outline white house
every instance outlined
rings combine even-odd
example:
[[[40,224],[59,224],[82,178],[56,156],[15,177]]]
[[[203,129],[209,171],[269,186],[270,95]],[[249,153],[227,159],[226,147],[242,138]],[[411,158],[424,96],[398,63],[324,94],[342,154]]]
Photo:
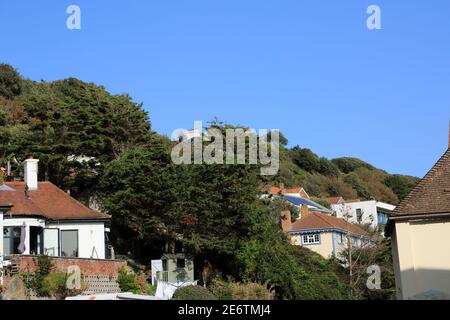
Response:
[[[103,259],[108,257],[108,239],[107,234],[109,230],[106,226],[110,220],[110,215],[92,210],[73,198],[68,194],[49,182],[38,182],[38,160],[31,158],[24,161],[24,181],[5,182],[0,188],[0,228],[3,232],[3,236],[0,236],[0,258],[4,265],[8,265],[9,257],[14,254],[29,255],[40,255],[45,254],[51,256]]]
[[[358,200],[346,201],[339,197],[335,198],[329,198],[335,200],[331,202],[331,208],[333,211],[335,216],[339,218],[346,218],[350,223],[365,224],[369,224],[374,230],[387,224],[389,216],[394,210],[396,206],[375,200],[362,201]]]

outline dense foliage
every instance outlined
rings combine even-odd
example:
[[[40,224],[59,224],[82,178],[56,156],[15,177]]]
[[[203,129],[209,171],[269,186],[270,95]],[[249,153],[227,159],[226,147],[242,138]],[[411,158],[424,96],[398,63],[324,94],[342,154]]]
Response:
[[[21,82],[22,84],[21,78],[19,74],[12,66],[5,64],[0,64],[0,97],[3,97],[7,99],[12,99],[21,93]]]
[[[21,91],[15,90],[17,94],[13,100],[11,94],[0,94],[0,165],[4,166],[7,160],[11,160],[16,173],[22,169],[17,165],[30,155],[40,159],[39,168],[40,179],[49,180],[65,189],[70,189],[75,196],[82,196],[82,192],[90,191],[97,184],[99,175],[105,164],[120,156],[133,145],[147,142],[151,138],[150,125],[146,112],[142,110],[141,105],[133,102],[128,95],[111,95],[102,87],[91,83],[89,84],[73,78],[52,82],[36,82],[29,80],[20,79]]]
[[[230,280],[226,281],[222,279],[218,278],[214,278],[210,287],[209,288],[214,295],[220,300],[273,300],[274,296],[273,292],[266,285],[253,282],[245,282],[241,283]]]
[[[172,299],[175,300],[217,300],[217,299],[208,289],[201,286],[197,286],[191,285],[192,286],[187,286],[179,288],[175,291],[173,296]]]

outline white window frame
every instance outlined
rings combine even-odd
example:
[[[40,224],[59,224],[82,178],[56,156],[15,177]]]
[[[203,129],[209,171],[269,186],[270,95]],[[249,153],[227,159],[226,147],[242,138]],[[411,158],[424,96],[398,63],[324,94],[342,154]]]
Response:
[[[306,234],[302,235],[302,244],[305,245],[311,245],[320,244],[321,242],[321,237],[320,233],[316,233],[312,234]]]

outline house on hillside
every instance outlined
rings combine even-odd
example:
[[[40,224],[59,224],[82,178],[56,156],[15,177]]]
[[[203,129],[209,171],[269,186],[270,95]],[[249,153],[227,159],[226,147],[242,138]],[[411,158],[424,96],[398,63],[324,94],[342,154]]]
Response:
[[[302,212],[306,210],[312,210],[326,214],[332,214],[331,210],[311,200],[308,194],[303,187],[284,188],[284,184],[280,184],[280,188],[272,186],[266,186],[262,188],[271,196],[278,196],[298,208],[301,216]],[[267,197],[267,194],[263,196]]]
[[[282,195],[291,197],[295,197],[307,199],[310,199],[310,197],[303,187],[299,187],[289,188],[285,188],[284,184],[282,182],[279,187],[270,186],[266,186],[265,189],[272,195]]]
[[[47,182],[38,182],[38,160],[31,158],[24,161],[24,181],[5,182],[0,188],[0,230],[4,231],[0,241],[0,253],[3,265],[9,265],[11,255],[46,255],[58,257],[104,259],[109,257],[108,248],[108,237],[110,216],[104,213],[91,210],[51,183]]]
[[[327,198],[327,200],[330,204],[332,207],[333,209],[333,206],[340,205],[344,204],[345,202],[344,198],[340,196],[336,196],[338,197],[331,197]]]
[[[441,158],[419,183],[394,211],[390,219],[393,223],[392,242],[392,248],[397,294],[398,299],[408,299],[423,298],[431,295],[443,297],[450,300],[450,132],[449,135],[449,148]]]
[[[374,200],[360,201],[362,200],[345,200],[341,197],[328,198],[329,203],[330,202],[333,215],[339,218],[344,218],[353,223],[370,225],[373,230],[383,230],[388,221],[389,217],[395,208],[394,205]]]
[[[325,258],[338,257],[341,252],[348,247],[348,239],[350,239],[352,247],[363,247],[372,242],[371,237],[365,231],[351,223],[339,218],[317,212],[305,212],[299,220],[291,223],[291,213],[287,210],[282,212],[283,219],[282,224],[283,231],[289,234],[293,245],[303,246],[319,254]]]
[[[304,198],[289,196],[284,195],[283,198],[286,201],[299,208],[300,216],[301,217],[304,212],[312,211],[319,212],[324,214],[331,215],[333,212],[329,209],[311,200]]]

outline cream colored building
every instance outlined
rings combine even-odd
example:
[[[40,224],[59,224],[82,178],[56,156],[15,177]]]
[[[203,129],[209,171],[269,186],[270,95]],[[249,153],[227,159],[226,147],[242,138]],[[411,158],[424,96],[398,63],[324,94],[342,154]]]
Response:
[[[283,211],[283,215],[287,218],[283,222],[283,230],[289,234],[293,245],[303,246],[319,254],[325,258],[340,257],[340,252],[348,247],[347,237],[350,236],[350,240],[353,247],[362,247],[372,240],[367,233],[355,225],[339,218],[317,212],[303,211],[300,219],[291,224],[289,211]]]
[[[397,294],[398,299],[423,299],[427,298],[450,299],[450,148],[444,155],[396,209],[391,217],[393,223],[392,240],[392,245]]]

